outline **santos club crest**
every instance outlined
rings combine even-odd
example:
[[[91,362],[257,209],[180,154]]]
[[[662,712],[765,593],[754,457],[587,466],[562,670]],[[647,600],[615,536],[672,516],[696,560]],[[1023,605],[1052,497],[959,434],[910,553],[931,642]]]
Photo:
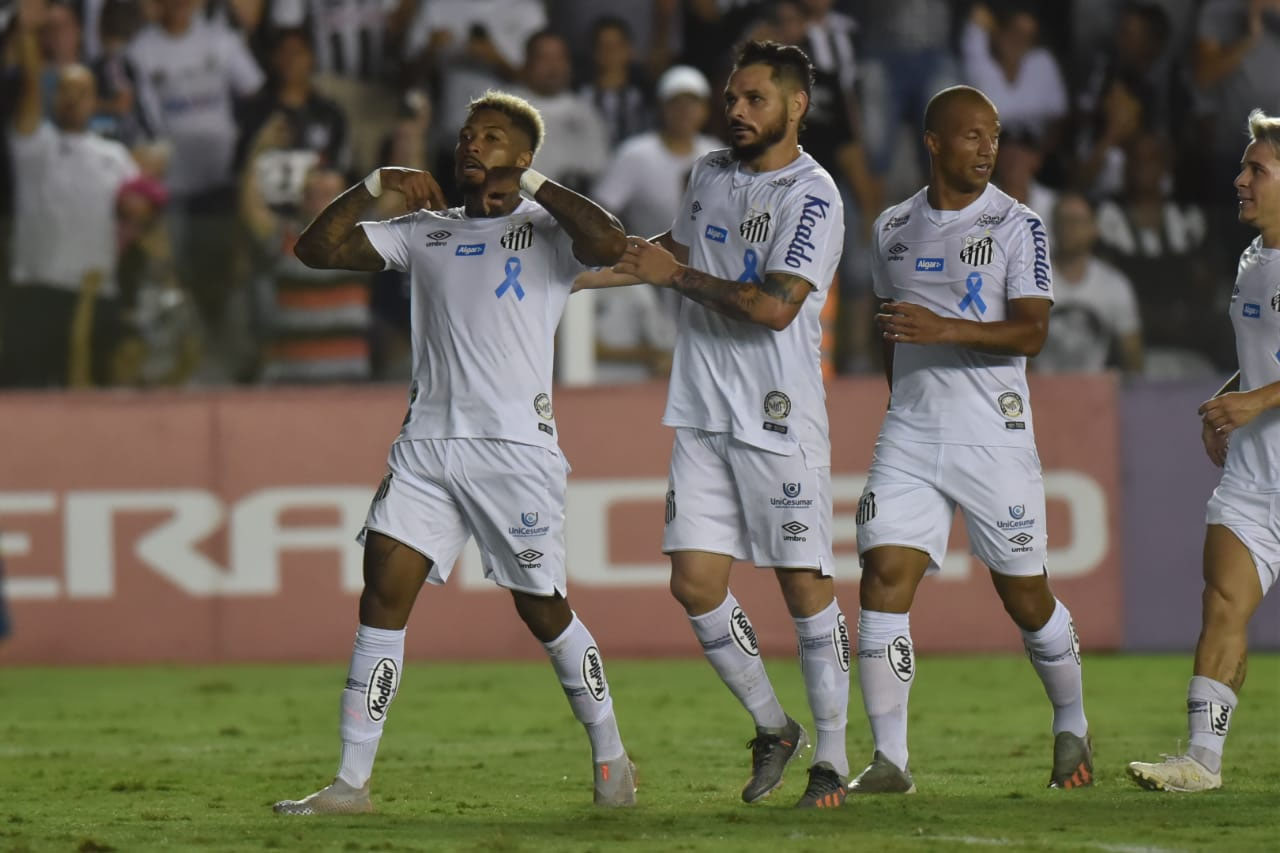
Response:
[[[747,218],[740,225],[739,232],[744,241],[751,243],[763,242],[768,239],[769,230],[771,218],[769,212],[763,212],[753,209],[748,212]]]
[[[533,236],[532,223],[526,222],[520,225],[508,224],[506,231],[500,240],[500,245],[510,251],[520,251],[527,248],[531,245]]]
[[[971,235],[964,238],[965,245],[960,254],[960,259],[963,263],[973,266],[980,266],[992,263],[994,250],[993,238],[989,235],[981,237]]]

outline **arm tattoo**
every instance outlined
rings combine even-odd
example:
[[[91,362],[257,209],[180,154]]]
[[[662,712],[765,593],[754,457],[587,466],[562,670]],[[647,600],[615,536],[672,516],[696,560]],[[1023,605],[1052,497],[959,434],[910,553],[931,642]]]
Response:
[[[384,260],[374,248],[363,231],[356,223],[366,212],[372,200],[362,182],[350,188],[331,202],[301,233],[295,247],[295,255],[308,266],[320,269],[345,269],[363,271],[379,271],[385,268]]]
[[[768,325],[767,319],[775,315],[779,303],[787,307],[789,321],[796,311],[789,307],[802,304],[812,288],[808,281],[797,276],[783,273],[767,273],[764,283],[728,281],[688,267],[681,267],[675,276],[674,287],[685,296],[711,309],[736,319]]]
[[[617,218],[587,197],[549,180],[537,192],[536,201],[550,213],[572,238],[575,256],[584,263],[593,266],[607,266],[616,263],[626,249],[626,234]]]

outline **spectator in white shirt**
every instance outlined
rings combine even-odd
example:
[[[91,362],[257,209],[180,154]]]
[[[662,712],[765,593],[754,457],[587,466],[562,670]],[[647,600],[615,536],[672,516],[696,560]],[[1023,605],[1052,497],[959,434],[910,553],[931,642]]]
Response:
[[[1028,9],[1015,8],[994,14],[985,4],[976,4],[962,36],[962,75],[965,82],[983,91],[998,106],[1002,125],[1030,127],[1045,143],[1046,152],[1054,151],[1061,133],[1061,126],[1068,110],[1067,91],[1057,62],[1048,49],[1038,45],[1039,21]]]
[[[37,37],[45,9],[41,0],[26,0],[18,13],[16,43],[22,71],[19,99],[8,136],[14,171],[14,228],[10,266],[11,287],[0,315],[0,385],[31,387],[68,385],[73,321],[92,349],[90,367],[97,380],[103,381],[119,331],[115,205],[120,186],[137,174],[137,168],[124,146],[85,132],[97,103],[93,74],[81,64],[61,67],[49,120],[45,118],[39,87],[43,69]]]
[[[1143,365],[1143,350],[1140,319],[1132,284],[1118,270],[1093,255],[1099,232],[1093,210],[1086,197],[1074,191],[1061,194],[1054,213],[1055,239],[1052,244],[1055,296],[1048,336],[1040,353],[1032,362],[1036,370],[1043,372],[1098,372],[1113,364],[1127,373],[1140,373]]]
[[[543,30],[530,37],[526,45],[522,87],[514,87],[514,92],[529,101],[542,115],[546,131],[546,142],[535,157],[534,167],[549,178],[576,190],[582,190],[604,169],[609,155],[608,134],[603,118],[591,103],[570,89],[571,77],[570,50],[563,37],[551,30]]]

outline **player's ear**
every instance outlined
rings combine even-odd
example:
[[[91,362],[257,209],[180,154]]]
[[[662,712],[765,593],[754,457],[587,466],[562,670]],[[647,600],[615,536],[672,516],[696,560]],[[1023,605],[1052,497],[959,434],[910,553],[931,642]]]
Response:
[[[940,142],[938,136],[932,131],[925,131],[923,139],[925,146],[932,156],[939,156],[941,149]]]
[[[532,151],[525,151],[518,155],[516,161],[515,165],[522,168],[530,168],[534,155]]]

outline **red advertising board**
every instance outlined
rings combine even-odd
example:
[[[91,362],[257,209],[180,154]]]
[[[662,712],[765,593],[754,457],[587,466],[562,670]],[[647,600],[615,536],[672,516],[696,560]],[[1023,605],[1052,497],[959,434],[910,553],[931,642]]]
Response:
[[[255,390],[197,393],[14,394],[0,397],[0,546],[14,633],[0,648],[0,661],[23,663],[343,659],[349,653],[360,581],[360,550],[353,540],[384,467],[385,454],[403,416],[404,394],[384,387],[327,390]],[[666,591],[667,563],[659,549],[671,431],[660,424],[665,388],[656,384],[621,388],[559,389],[555,403],[563,447],[573,466],[567,500],[570,600],[610,657],[688,655],[698,651],[683,613]],[[1056,593],[1069,603],[1085,648],[1115,648],[1122,640],[1116,391],[1110,378],[1044,377],[1032,382],[1036,424],[1049,501],[1050,567]],[[468,549],[448,586],[426,588],[411,619],[406,649],[409,657],[459,659],[539,656],[541,649],[520,624],[507,594],[483,582],[475,549]],[[1003,612],[984,568],[969,556],[963,526],[956,523],[943,573],[924,582],[912,614],[913,634],[921,651],[1020,649],[1019,634]],[[838,594],[851,625],[857,613],[856,504],[886,401],[882,381],[839,380],[830,385]],[[771,574],[743,565],[732,581],[767,653],[793,652],[794,631]]]

